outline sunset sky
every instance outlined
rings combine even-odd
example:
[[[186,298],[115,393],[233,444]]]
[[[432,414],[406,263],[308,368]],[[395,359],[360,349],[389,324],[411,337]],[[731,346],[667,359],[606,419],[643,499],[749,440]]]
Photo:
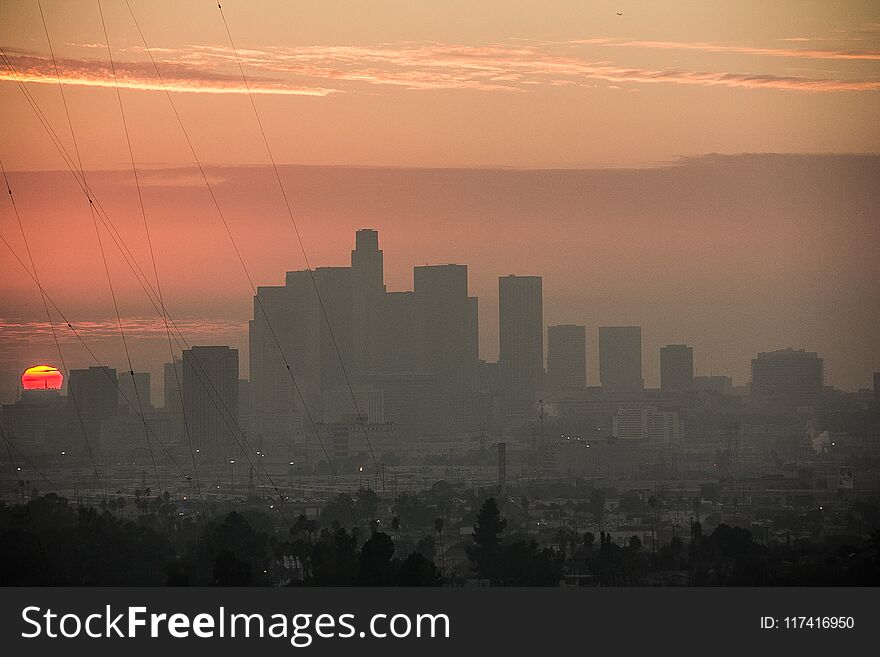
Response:
[[[471,2],[301,2],[228,0],[222,6],[313,265],[346,264],[356,227],[379,228],[389,289],[411,289],[413,264],[462,261],[470,266],[471,293],[481,296],[481,352],[492,361],[497,355],[497,276],[512,273],[544,275],[545,323],[587,323],[591,383],[596,384],[595,327],[622,322],[644,325],[646,383],[657,385],[657,347],[670,341],[694,344],[698,373],[727,373],[743,384],[755,352],[790,346],[816,350],[825,357],[828,382],[846,389],[866,388],[880,364],[880,264],[880,156],[880,9],[876,2]],[[194,342],[229,342],[244,349],[251,294],[124,0],[101,0],[167,305]],[[0,5],[0,45],[14,71],[0,64],[0,153],[46,288],[68,317],[84,324],[101,360],[121,368],[121,347],[87,202],[15,81],[23,82],[68,151],[72,144],[37,0],[4,0]],[[257,284],[277,284],[302,262],[216,2],[129,1]],[[41,0],[89,183],[140,263],[151,268],[97,2]],[[56,365],[37,289],[4,245],[0,246],[0,393],[7,397],[23,368],[42,360]],[[158,373],[163,356],[154,314],[118,254],[108,250],[111,271],[141,368]],[[0,232],[24,259],[24,246],[7,198],[0,206]],[[93,364],[77,345],[65,343],[73,366]]]

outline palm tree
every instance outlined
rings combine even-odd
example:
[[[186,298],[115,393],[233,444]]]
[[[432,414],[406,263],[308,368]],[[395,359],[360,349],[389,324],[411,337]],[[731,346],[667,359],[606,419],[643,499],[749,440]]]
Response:
[[[439,537],[439,542],[441,565],[441,573],[445,572],[444,561],[443,533],[444,525],[444,520],[441,516],[435,519],[434,525]]]
[[[652,510],[652,522],[651,526],[652,538],[652,554],[656,556],[655,526],[656,521],[657,517],[657,499],[653,496],[649,496],[648,503]]]
[[[401,527],[400,518],[396,515],[392,517],[391,526],[395,534],[395,552],[400,539],[400,531]]]

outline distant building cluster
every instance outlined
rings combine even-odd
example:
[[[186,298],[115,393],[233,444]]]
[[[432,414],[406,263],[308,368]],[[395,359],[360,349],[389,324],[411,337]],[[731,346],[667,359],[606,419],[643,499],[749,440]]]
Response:
[[[5,432],[21,444],[64,451],[68,445],[86,444],[96,452],[113,453],[143,449],[145,435],[173,446],[187,445],[202,459],[228,460],[245,441],[265,452],[284,447],[292,461],[316,464],[327,458],[354,458],[371,452],[378,458],[403,461],[466,454],[493,440],[520,438],[545,451],[545,464],[562,457],[575,464],[574,450],[597,450],[598,439],[648,447],[681,445],[688,433],[680,410],[699,395],[712,399],[744,398],[752,403],[797,408],[817,403],[824,391],[824,361],[814,352],[789,349],[760,353],[752,360],[750,385],[736,387],[728,376],[695,376],[693,347],[674,343],[660,348],[660,389],[644,389],[642,331],[640,326],[600,326],[598,331],[599,387],[589,387],[587,379],[587,328],[576,324],[544,325],[542,277],[510,274],[499,278],[499,361],[481,360],[478,333],[479,300],[469,292],[467,265],[447,264],[414,267],[412,291],[388,291],[384,281],[384,260],[376,230],[358,230],[349,266],[287,272],[283,285],[259,287],[253,301],[253,318],[249,324],[250,379],[240,379],[238,350],[225,346],[193,346],[163,366],[164,391],[160,407],[152,406],[150,374],[99,367],[70,370],[66,393],[34,382],[36,368],[28,371],[27,388],[16,403],[3,406],[0,418]],[[549,436],[545,431],[545,420],[569,416],[593,418],[592,442],[580,435]],[[880,377],[874,374],[875,404]]]

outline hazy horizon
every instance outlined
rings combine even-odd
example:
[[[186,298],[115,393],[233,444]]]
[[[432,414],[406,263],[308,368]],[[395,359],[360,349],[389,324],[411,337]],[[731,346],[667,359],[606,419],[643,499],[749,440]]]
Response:
[[[457,262],[469,265],[470,293],[480,297],[480,355],[493,361],[498,353],[497,277],[510,273],[543,275],[545,324],[582,323],[588,327],[588,381],[597,384],[597,326],[641,324],[646,385],[658,385],[658,348],[668,342],[693,344],[697,373],[725,373],[744,384],[755,353],[789,346],[816,351],[825,359],[827,383],[850,391],[868,386],[880,363],[880,304],[876,290],[880,236],[880,124],[875,120],[880,83],[880,6],[866,0],[839,5],[797,2],[683,3],[523,2],[513,12],[506,2],[400,3],[237,1],[216,5],[169,1],[0,3],[0,41],[6,65],[0,67],[0,153],[46,288],[71,318],[90,325],[100,360],[119,367],[124,357],[88,205],[47,131],[80,167],[144,270],[152,272],[132,166],[137,169],[162,287],[172,317],[189,321],[193,339],[243,345],[242,325],[252,314],[251,291],[194,162],[192,148],[209,179],[256,285],[282,284],[285,271],[305,267],[265,149],[281,164],[280,173],[312,265],[347,265],[357,227],[378,228],[389,290],[411,290],[414,264]],[[46,320],[36,288],[4,247],[0,263],[0,395],[14,389],[19,371],[39,360],[57,360],[37,323]],[[149,326],[154,313],[113,246],[104,239],[121,316],[129,323],[135,367],[157,373],[168,354]],[[1,203],[0,231],[22,258],[25,254],[10,203]],[[71,344],[69,366],[90,364]]]
[[[298,224],[313,267],[347,265],[356,228],[377,228],[384,255],[388,290],[411,290],[413,265],[456,262],[469,265],[470,294],[479,296],[481,357],[494,361],[498,350],[497,277],[512,273],[544,276],[545,324],[580,323],[588,326],[588,382],[597,384],[597,326],[634,323],[643,326],[645,385],[659,385],[658,347],[683,342],[694,346],[696,374],[728,374],[739,384],[748,381],[750,359],[758,352],[791,346],[818,352],[826,361],[826,383],[848,390],[870,387],[872,372],[880,369],[880,306],[873,283],[880,272],[873,254],[880,243],[880,225],[876,220],[880,155],[759,155],[693,157],[659,168],[571,170],[436,169],[282,166],[284,184],[296,206]],[[199,177],[190,169],[175,167],[144,170],[142,184],[166,304],[191,343],[228,343],[241,349],[242,371],[247,373],[246,322],[253,310],[250,289]],[[38,261],[44,286],[68,317],[83,323],[101,362],[122,368],[124,356],[86,203],[69,172],[12,172],[8,172],[34,253],[49,253],[64,244],[66,258]],[[282,285],[285,271],[305,267],[269,170],[264,167],[211,167],[208,173],[256,285]],[[41,360],[58,361],[49,333],[27,334],[29,323],[46,321],[37,289],[14,259],[2,259],[4,339],[1,386],[8,397],[22,369]],[[162,362],[169,358],[163,327],[116,250],[105,241],[121,313],[126,323],[136,369],[152,371],[157,395]],[[90,173],[96,195],[145,270],[151,269],[133,185],[123,171]],[[69,367],[94,364],[69,334],[64,347]],[[10,220],[2,232],[24,258],[19,232]],[[26,327],[9,327],[13,318],[24,321]]]

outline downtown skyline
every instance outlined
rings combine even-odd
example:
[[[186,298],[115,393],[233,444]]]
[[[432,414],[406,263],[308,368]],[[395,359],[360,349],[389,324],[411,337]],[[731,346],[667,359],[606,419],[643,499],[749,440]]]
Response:
[[[162,400],[163,367],[168,355],[164,324],[159,318],[135,317],[123,319],[126,337],[135,356],[135,369],[152,374],[152,400]],[[249,345],[247,322],[190,320],[173,318],[190,344],[229,345],[240,350],[243,379],[250,376],[247,355],[254,345]],[[542,373],[548,370],[549,335],[550,328],[571,325],[584,327],[587,385],[595,387],[603,385],[599,377],[602,333],[615,324],[601,319],[586,321],[579,318],[561,322],[543,315],[542,325]],[[108,360],[103,357],[121,349],[119,329],[116,317],[102,321],[74,322],[75,328],[104,365],[123,369],[120,352],[115,355],[116,360]],[[484,305],[497,305],[499,292],[503,292],[503,284],[510,279],[533,280],[538,286],[537,308],[545,308],[540,295],[545,286],[542,277],[517,274],[505,274],[497,277],[494,297],[470,296],[478,301],[480,310],[478,318],[480,340],[479,353],[481,360],[493,363],[499,358],[496,352],[486,353],[483,336],[490,333],[497,341],[500,328],[496,314],[493,323],[486,327]],[[661,350],[676,342],[677,336],[659,337],[648,334],[641,325],[632,325],[639,330],[637,342],[642,361],[637,365],[645,371],[643,386],[647,389],[660,389]],[[57,362],[57,351],[49,339],[48,327],[44,321],[6,323],[4,329],[15,337],[6,341],[4,357],[10,352],[10,346],[19,339],[23,349],[39,345],[34,352],[47,354],[45,362]],[[714,354],[700,353],[701,348],[690,341],[677,340],[694,348],[693,371],[695,376],[723,375],[732,377],[735,385],[747,384],[750,377],[749,362],[760,352],[789,347],[804,348],[796,343],[772,345],[749,354],[744,366],[736,369],[747,373],[738,376],[729,370],[714,369]],[[84,354],[82,345],[63,323],[55,323],[64,355],[70,369],[97,365],[96,360]],[[13,398],[18,385],[6,387],[8,397]],[[315,263],[315,272],[327,269],[322,263]],[[398,290],[389,287],[388,292],[413,294],[406,290]],[[443,263],[432,263],[431,270],[443,269]],[[460,263],[466,277],[468,263]],[[21,371],[12,371],[16,383]],[[643,385],[637,382],[635,388],[640,389]],[[24,353],[17,358],[26,358],[28,354]],[[153,351],[146,350],[151,342]]]
[[[826,358],[828,383],[849,391],[867,387],[879,366],[880,308],[873,282],[877,278],[879,134],[871,115],[880,83],[880,18],[871,3],[853,3],[844,11],[820,5],[804,9],[799,3],[669,6],[662,17],[651,3],[632,3],[622,12],[603,3],[559,3],[553,13],[528,4],[521,14],[457,6],[453,24],[422,3],[411,11],[382,10],[368,16],[349,3],[332,10],[315,2],[296,7],[269,1],[253,12],[236,3],[224,6],[248,79],[309,257],[317,265],[340,265],[351,232],[366,225],[380,230],[390,256],[386,276],[390,289],[412,289],[411,266],[451,261],[469,264],[472,293],[480,298],[480,348],[491,361],[498,353],[496,278],[513,272],[545,278],[545,324],[579,323],[588,326],[588,382],[597,385],[595,334],[599,325],[641,325],[645,336],[645,384],[659,386],[658,347],[671,342],[695,345],[695,370],[748,380],[748,362],[757,352],[790,346],[816,350]],[[161,283],[171,315],[189,322],[194,341],[242,347],[251,294],[166,100],[154,80],[137,31],[124,3],[103,2],[107,39],[95,4],[46,2],[42,5],[86,175],[140,264],[149,261],[136,193],[142,193]],[[303,264],[218,16],[201,7],[131,3],[256,285],[273,284]],[[72,145],[38,4],[22,0],[1,7],[0,44],[14,69],[0,75],[2,158],[47,289],[71,318],[92,328],[102,362],[123,362],[114,314],[85,199],[17,87],[16,78],[29,90],[68,150]],[[34,284],[7,251],[0,261],[1,381],[14,381],[25,366],[54,357],[39,328],[45,317]],[[161,359],[159,324],[120,257],[109,249],[109,266],[138,370]],[[0,231],[20,257],[25,252],[9,204],[2,205]],[[132,142],[130,162],[113,87],[118,86]],[[119,70],[116,81],[107,69],[108,45]],[[73,347],[71,366],[90,365]],[[129,163],[138,170],[140,189],[134,185]]]
[[[0,586],[269,586],[305,594],[308,587],[496,587],[844,587],[880,583],[880,184],[880,3],[746,0],[556,0],[546,1],[252,0],[0,0],[0,465]],[[745,637],[768,629],[865,630],[862,616],[786,616],[777,608],[726,615],[728,629],[688,612],[673,622],[645,615],[633,626],[647,637],[682,624]],[[583,639],[582,608],[544,612]],[[551,624],[533,637],[536,651],[561,632]],[[841,612],[824,592],[816,614]],[[260,616],[240,614],[249,637]]]

